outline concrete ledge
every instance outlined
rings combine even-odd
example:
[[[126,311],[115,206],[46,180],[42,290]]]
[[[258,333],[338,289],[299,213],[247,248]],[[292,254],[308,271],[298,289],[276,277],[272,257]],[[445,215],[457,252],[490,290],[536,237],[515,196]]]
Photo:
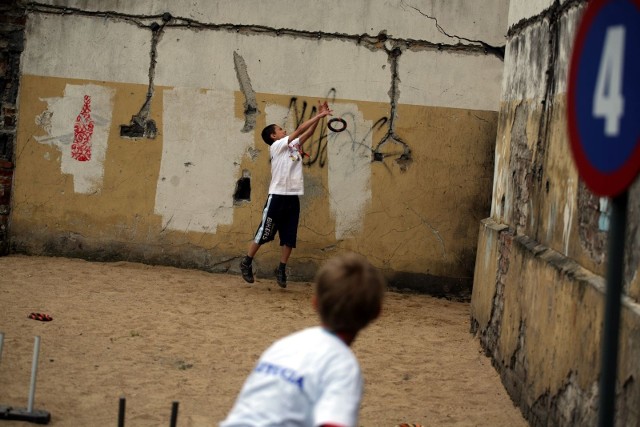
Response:
[[[598,388],[600,364],[600,342],[604,311],[604,279],[582,267],[573,260],[540,244],[527,236],[514,236],[512,229],[488,219],[481,224],[471,309],[472,330],[499,373],[508,392],[532,426],[553,425],[595,425],[597,420]],[[640,400],[640,364],[640,306],[625,295],[623,299],[620,333],[616,420],[618,425],[638,425],[640,421],[640,410],[637,404]]]

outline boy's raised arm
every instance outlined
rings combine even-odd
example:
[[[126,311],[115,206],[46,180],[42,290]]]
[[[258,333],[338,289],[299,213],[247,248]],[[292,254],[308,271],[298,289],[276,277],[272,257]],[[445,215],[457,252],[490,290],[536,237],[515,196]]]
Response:
[[[317,114],[313,117],[302,123],[289,137],[289,141],[292,141],[297,138],[301,139],[300,143],[302,144],[314,131],[319,121],[324,117],[332,114],[332,110],[329,109],[327,102],[321,103],[318,100],[319,106]]]

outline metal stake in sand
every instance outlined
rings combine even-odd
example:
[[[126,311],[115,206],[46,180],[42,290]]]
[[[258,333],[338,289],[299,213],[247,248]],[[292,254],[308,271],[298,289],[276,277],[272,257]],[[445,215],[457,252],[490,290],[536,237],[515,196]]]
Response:
[[[178,408],[179,402],[175,401],[173,402],[172,403],[172,409],[170,423],[170,427],[176,427],[177,422]]]
[[[33,407],[35,391],[38,366],[39,355],[40,343],[40,336],[36,336],[34,343],[34,350],[32,362],[32,366],[30,386],[29,392],[27,412],[32,413],[33,411]]]
[[[35,388],[39,355],[40,341],[40,337],[36,335],[34,345],[34,350],[29,394],[28,399],[28,405],[27,409],[14,408],[9,406],[8,407],[0,406],[0,419],[17,420],[26,421],[39,424],[48,424],[50,420],[50,412],[39,410],[33,410],[33,405],[35,393]]]
[[[119,404],[118,423],[118,427],[124,427],[125,414],[126,400],[123,396],[119,400]]]

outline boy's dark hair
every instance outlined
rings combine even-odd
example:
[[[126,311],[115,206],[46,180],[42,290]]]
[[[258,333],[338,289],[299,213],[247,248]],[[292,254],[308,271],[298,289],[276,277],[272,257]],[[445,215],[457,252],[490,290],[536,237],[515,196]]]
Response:
[[[269,145],[272,145],[274,141],[271,137],[271,134],[275,133],[275,128],[276,124],[270,124],[263,129],[261,134],[263,141]]]
[[[317,309],[323,325],[333,332],[357,333],[366,326],[380,314],[383,299],[386,288],[386,282],[382,274],[367,261],[363,256],[353,253],[347,254],[330,259],[320,269],[316,275],[315,281],[317,304]]]

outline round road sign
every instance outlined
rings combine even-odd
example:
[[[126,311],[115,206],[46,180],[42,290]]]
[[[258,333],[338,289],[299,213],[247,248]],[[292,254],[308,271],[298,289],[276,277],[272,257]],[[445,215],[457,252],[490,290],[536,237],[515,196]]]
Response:
[[[615,196],[628,188],[640,170],[640,0],[594,0],[589,2],[577,32],[569,70],[567,118],[572,151],[580,176],[594,193],[603,196]]]

